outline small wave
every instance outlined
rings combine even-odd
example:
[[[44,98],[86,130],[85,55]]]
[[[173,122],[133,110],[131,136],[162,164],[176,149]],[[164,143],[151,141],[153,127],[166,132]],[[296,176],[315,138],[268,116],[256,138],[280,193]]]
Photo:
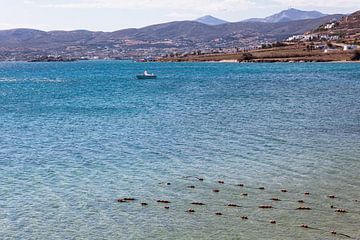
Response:
[[[48,83],[59,83],[64,82],[64,80],[54,79],[37,79],[32,81],[35,81],[33,82]]]
[[[28,82],[45,83],[61,83],[66,81],[59,79],[45,79],[47,78],[41,79],[35,79],[29,78],[31,79],[26,79],[8,78],[0,78],[0,83],[6,83],[23,82]]]
[[[0,82],[18,82],[19,80],[20,79],[12,78],[0,78]]]

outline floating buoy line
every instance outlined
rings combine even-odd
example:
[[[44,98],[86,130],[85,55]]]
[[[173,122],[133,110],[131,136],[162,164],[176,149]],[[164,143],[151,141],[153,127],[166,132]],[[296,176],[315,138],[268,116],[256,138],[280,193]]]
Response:
[[[268,201],[279,204],[281,202],[290,202],[299,204],[299,206],[295,208],[283,207],[275,206],[271,204],[249,205],[243,205],[233,202],[221,205],[222,204],[215,204],[206,202],[194,201],[189,203],[189,208],[183,211],[190,214],[194,214],[198,211],[204,212],[208,211],[210,215],[209,210],[200,208],[209,205],[213,206],[219,209],[222,208],[228,208],[251,209],[257,208],[266,211],[276,211],[280,210],[291,211],[308,211],[310,212],[315,211],[319,212],[339,214],[343,215],[348,214],[360,214],[360,212],[349,209],[342,208],[335,205],[333,201],[345,200],[349,201],[351,200],[347,199],[331,194],[323,197],[331,202],[327,209],[322,209],[313,206],[315,203],[306,203],[309,202],[302,199],[294,200],[287,198],[282,198],[275,196],[268,199]],[[214,183],[218,186],[225,185],[239,187],[243,189],[260,190],[260,193],[265,191],[269,194],[274,194],[279,193],[285,196],[290,193],[298,193],[290,191],[287,189],[282,189],[275,191],[270,191],[263,186],[256,187],[247,185],[243,183],[237,184],[226,184],[224,180],[218,180]],[[358,239],[345,233],[339,232],[335,230],[328,230],[312,226],[305,223],[302,223],[294,227],[305,229],[313,230],[350,239]],[[289,225],[278,221],[275,219],[255,219],[248,215],[239,216],[239,220],[246,221],[252,221],[262,223],[267,223],[273,225],[285,226],[289,227]],[[163,208],[169,210],[170,208],[171,201],[164,198],[160,198],[151,202],[140,202],[141,207],[148,207],[157,204],[163,204]],[[129,197],[124,197],[115,200],[119,203],[133,203],[137,201],[137,198]],[[206,180],[202,177],[187,176],[182,179],[195,180],[202,182]],[[226,214],[220,211],[212,212],[212,215],[220,217],[226,215]],[[186,185],[183,187],[196,191],[197,187],[194,185]],[[212,188],[213,194],[219,194],[222,190],[218,188]],[[309,191],[303,193],[306,199],[310,199],[312,195]],[[158,184],[169,186],[173,185],[169,182],[162,182]],[[248,197],[248,193],[237,193],[239,196]],[[359,203],[358,198],[350,201],[355,203]],[[194,209],[190,206],[196,206],[200,209]]]

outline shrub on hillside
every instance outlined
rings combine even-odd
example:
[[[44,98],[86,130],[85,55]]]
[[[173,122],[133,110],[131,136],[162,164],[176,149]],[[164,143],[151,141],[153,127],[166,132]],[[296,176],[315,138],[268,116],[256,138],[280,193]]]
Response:
[[[246,52],[242,54],[238,60],[240,62],[245,61],[249,61],[253,59],[254,58],[253,54],[249,53],[250,52]]]
[[[356,50],[353,55],[351,59],[351,60],[355,61],[359,61],[360,59],[360,50]]]

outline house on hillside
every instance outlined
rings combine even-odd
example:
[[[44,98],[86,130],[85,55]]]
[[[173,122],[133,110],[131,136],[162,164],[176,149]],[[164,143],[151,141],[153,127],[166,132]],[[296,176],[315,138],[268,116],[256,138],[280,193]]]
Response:
[[[353,50],[358,48],[358,46],[354,45],[344,45],[343,48],[344,51]]]
[[[324,27],[324,29],[331,29],[335,27],[336,23],[334,22],[332,23],[326,24]]]
[[[329,53],[333,52],[338,51],[338,49],[332,48],[328,48],[324,50],[324,53]]]

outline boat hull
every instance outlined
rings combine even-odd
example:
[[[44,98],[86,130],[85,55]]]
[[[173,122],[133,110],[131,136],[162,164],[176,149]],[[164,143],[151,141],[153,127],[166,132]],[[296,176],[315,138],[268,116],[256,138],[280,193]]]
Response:
[[[137,79],[141,80],[150,79],[155,79],[158,77],[154,75],[152,76],[138,75],[137,76],[136,75]]]

